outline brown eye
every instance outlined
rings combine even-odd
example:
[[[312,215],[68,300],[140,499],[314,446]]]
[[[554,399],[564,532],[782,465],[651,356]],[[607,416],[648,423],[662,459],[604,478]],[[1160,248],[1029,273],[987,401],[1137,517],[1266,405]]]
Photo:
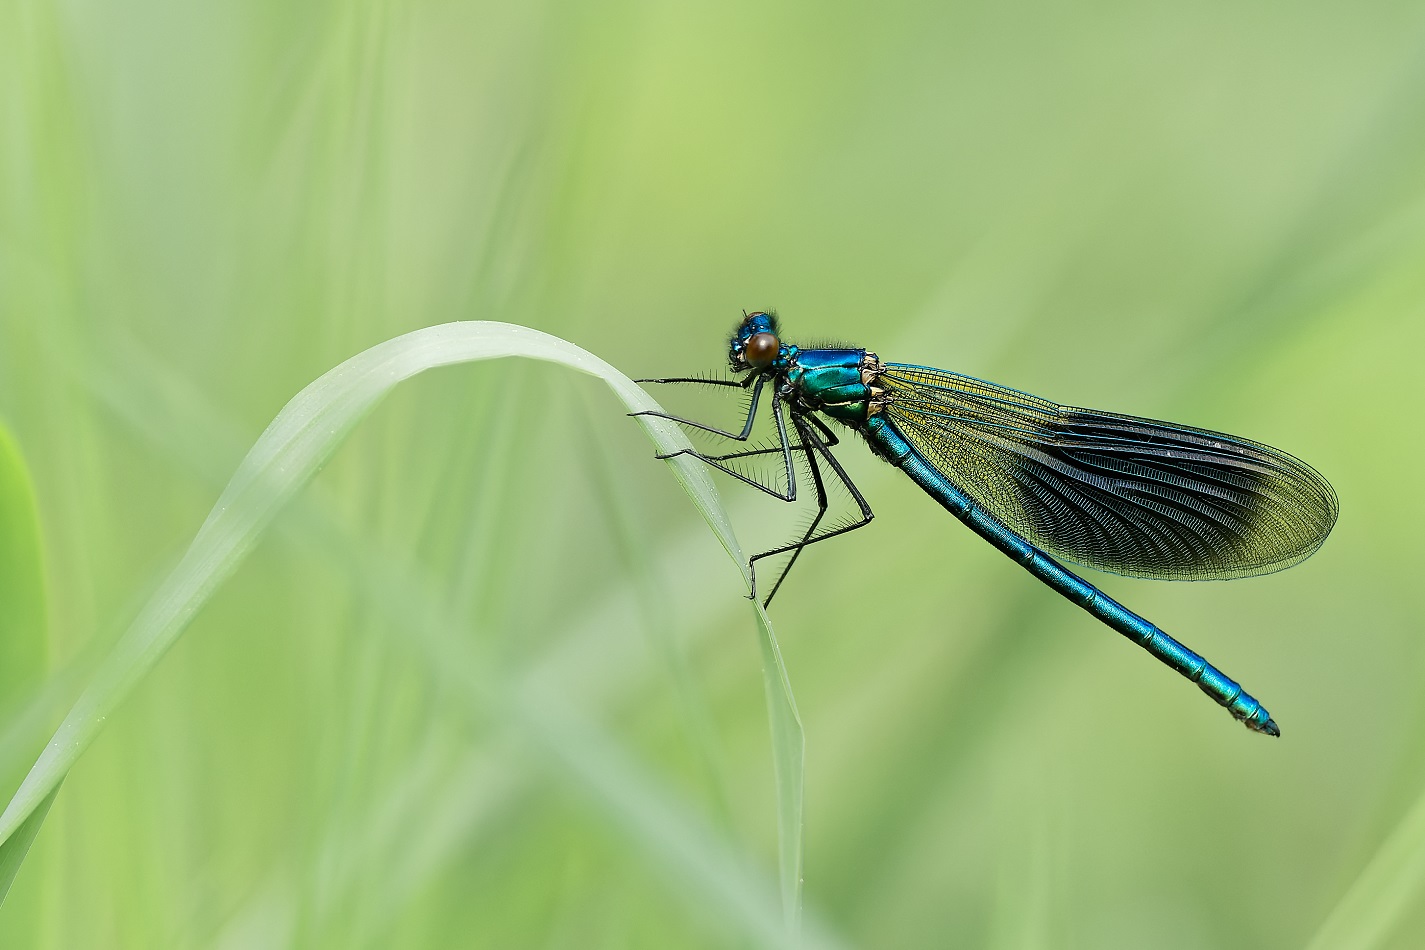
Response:
[[[780,344],[774,333],[762,332],[753,335],[746,343],[744,353],[744,361],[752,367],[763,368],[770,366],[780,353]]]

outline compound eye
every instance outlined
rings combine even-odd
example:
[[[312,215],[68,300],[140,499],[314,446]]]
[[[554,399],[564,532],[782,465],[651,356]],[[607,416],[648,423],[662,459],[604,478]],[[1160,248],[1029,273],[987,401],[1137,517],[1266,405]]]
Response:
[[[778,339],[774,334],[767,332],[753,334],[746,342],[743,357],[747,365],[760,369],[764,369],[770,366],[780,353],[780,344]]]

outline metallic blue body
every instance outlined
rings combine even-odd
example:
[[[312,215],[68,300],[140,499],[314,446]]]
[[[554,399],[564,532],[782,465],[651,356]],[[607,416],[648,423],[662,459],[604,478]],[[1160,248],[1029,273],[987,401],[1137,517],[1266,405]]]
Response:
[[[874,393],[863,381],[867,355],[864,349],[799,350],[788,354],[787,383],[804,402],[861,430],[876,453],[899,468],[955,517],[1046,585],[1138,645],[1194,683],[1250,729],[1272,735],[1280,733],[1266,709],[1237,683],[1147,620],[1130,611],[995,520],[912,447],[891,421],[871,411]]]
[[[862,429],[876,451],[903,471],[960,521],[1055,591],[1082,608],[1184,676],[1254,731],[1277,734],[1278,730],[1265,708],[1239,685],[1200,656],[1145,619],[1133,613],[994,520],[915,451],[888,420],[872,416]]]

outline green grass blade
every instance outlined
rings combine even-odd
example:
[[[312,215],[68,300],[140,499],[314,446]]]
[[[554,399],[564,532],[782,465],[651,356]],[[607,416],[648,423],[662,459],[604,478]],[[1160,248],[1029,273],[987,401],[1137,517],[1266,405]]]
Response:
[[[42,553],[36,499],[26,464],[8,429],[0,425],[0,707],[23,717],[24,709],[19,706],[20,697],[31,692],[42,681],[47,653]],[[4,900],[54,797],[53,790],[13,837],[0,844],[0,903]],[[12,771],[0,755],[0,779],[8,783],[20,777],[19,760]]]
[[[11,836],[0,845],[0,904],[4,901],[25,858],[59,791],[59,782],[55,787],[42,799]]]
[[[804,758],[805,744],[803,728],[775,634],[761,604],[756,603],[756,612],[763,663],[764,685],[771,731],[778,802],[779,863],[783,904],[788,929],[794,934],[799,930],[802,899],[802,875],[804,807]]]
[[[698,821],[675,811],[667,795],[658,795],[656,783],[642,774],[632,758],[598,731],[583,723],[548,692],[527,690],[513,697],[526,733],[550,750],[551,756],[580,778],[582,785],[605,802],[608,810],[647,848],[687,876],[715,905],[727,908],[748,925],[747,935],[759,946],[773,948],[792,946],[832,948],[840,944],[829,934],[811,926],[805,943],[789,926],[799,929],[799,914],[788,896],[790,886],[793,899],[799,895],[799,885],[783,880],[784,920],[776,920],[775,904],[745,886],[750,873],[739,867],[738,856],[730,852]],[[782,840],[799,840],[792,829],[782,829]],[[799,802],[794,814],[800,828],[801,807]],[[800,755],[799,741],[793,748]]]
[[[35,492],[23,458],[9,431],[0,424],[0,708],[11,708],[18,697],[41,682],[47,655],[42,552]]]
[[[631,411],[659,408],[643,390],[607,363],[563,340],[526,328],[491,322],[462,322],[421,329],[383,343],[353,357],[309,385],[284,407],[246,456],[187,551],[102,664],[0,816],[0,858],[17,868],[64,776],[97,735],[108,716],[169,649],[203,603],[233,573],[280,508],[313,476],[351,429],[396,383],[434,367],[515,355],[559,363],[602,378]],[[779,799],[779,848],[785,911],[790,922],[799,917],[802,786],[802,732],[772,627],[758,611]],[[749,584],[745,560],[706,470],[685,455],[669,460],[675,474]],[[639,418],[662,453],[688,447],[687,439],[675,425],[658,418]]]

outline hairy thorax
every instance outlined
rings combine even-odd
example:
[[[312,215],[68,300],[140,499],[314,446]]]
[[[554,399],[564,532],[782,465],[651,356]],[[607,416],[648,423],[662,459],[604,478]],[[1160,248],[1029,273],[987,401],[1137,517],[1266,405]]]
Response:
[[[853,424],[862,424],[884,408],[888,392],[877,383],[884,370],[876,354],[860,349],[810,349],[794,352],[784,376],[790,396],[804,408],[821,412],[834,419]]]

